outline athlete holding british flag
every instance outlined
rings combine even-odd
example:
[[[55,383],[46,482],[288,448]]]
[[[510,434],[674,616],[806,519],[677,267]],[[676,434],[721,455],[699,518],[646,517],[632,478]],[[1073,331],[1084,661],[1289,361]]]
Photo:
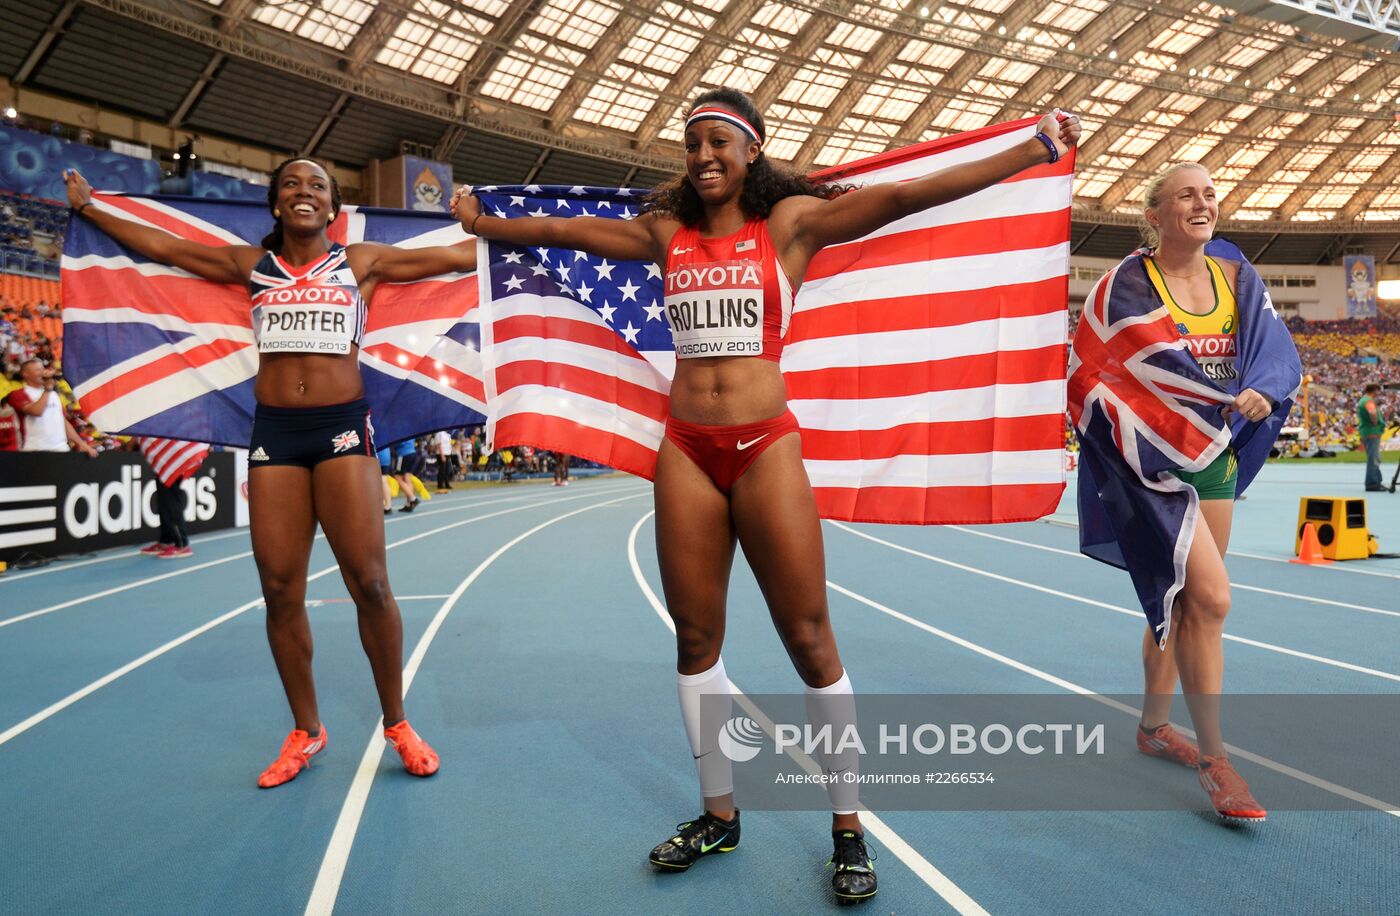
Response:
[[[367,310],[377,285],[476,270],[475,242],[408,250],[375,243],[336,244],[326,232],[343,207],[338,185],[322,164],[300,157],[281,163],[272,175],[267,200],[276,225],[260,246],[199,244],[120,216],[115,208],[93,200],[91,187],[74,169],[65,174],[70,207],[120,243],[146,257],[216,283],[242,285],[249,289],[260,358],[254,389],[257,404],[251,440],[249,486],[251,536],[266,605],[268,639],[296,723],[276,759],[258,778],[265,789],[293,780],[327,744],[312,675],[312,637],[305,607],[308,562],[317,523],[322,527],[356,606],[362,643],[369,658],[383,712],[384,733],[413,775],[430,776],[439,769],[439,757],[404,719],[402,683],[402,619],[388,582],[380,483],[371,423],[357,358]]]

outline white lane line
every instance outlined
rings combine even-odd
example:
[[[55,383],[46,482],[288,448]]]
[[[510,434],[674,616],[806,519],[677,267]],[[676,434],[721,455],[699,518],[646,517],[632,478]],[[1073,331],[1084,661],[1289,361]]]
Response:
[[[306,599],[304,603],[307,608],[320,607],[331,605],[354,605],[354,600],[348,596],[343,597],[324,599]],[[421,600],[439,600],[449,597],[448,595],[399,595],[394,595],[395,601],[401,603],[406,601]]]
[[[10,574],[0,577],[0,584],[74,569],[115,560],[141,556],[139,549],[132,549],[80,561],[70,562],[58,557],[41,569]],[[241,535],[247,537],[248,529],[244,527],[225,532],[190,536],[191,546],[201,545]]]
[[[1311,568],[1351,574],[1393,579],[1400,579],[1400,574],[1360,569],[1338,563],[1334,563],[1326,566],[1312,566]],[[1229,550],[1229,555],[1278,563],[1292,563],[1289,558],[1269,556],[1233,550]]]
[[[187,566],[159,575],[150,577],[83,596],[44,608],[0,620],[1,628],[76,606],[81,605],[116,594],[221,565],[252,556],[252,551],[244,551],[227,557],[191,566]]]
[[[83,596],[44,608],[0,620],[0,628],[110,596],[116,594],[252,556],[252,551],[248,550],[216,560],[190,566],[184,566],[172,571]],[[525,501],[525,496],[512,496],[499,499],[459,505],[420,514],[419,518],[488,505]],[[529,500],[529,505],[550,505],[561,500]],[[401,521],[409,521],[407,517],[386,520],[386,525]],[[312,542],[324,539],[324,533],[317,533]],[[585,498],[579,496],[569,498]]]
[[[873,812],[861,806],[861,820],[865,828],[918,877],[962,916],[990,916],[984,908],[916,850]],[[675,625],[665,607],[644,576],[637,558],[636,545],[638,533],[646,521],[654,515],[654,510],[643,515],[633,527],[628,540],[628,556],[635,581],[657,615],[671,632],[675,634]],[[731,681],[731,688],[736,701],[770,736],[774,736],[775,724]],[[790,747],[786,753],[809,774],[815,776],[821,773],[820,765],[808,755]]]
[[[361,818],[386,745],[382,732],[382,717],[376,725],[354,776],[336,823],[305,910],[307,916],[328,916],[332,914]],[[643,495],[634,493],[580,508],[554,517],[526,531],[501,546],[478,565],[444,601],[416,646],[403,671],[403,695],[406,700],[413,681],[432,642],[446,618],[468,588],[498,559],[512,548],[543,529],[576,515]]]
[[[1400,618],[1400,612],[1284,591],[1248,585],[1232,581],[1231,585],[1232,589],[1238,589],[1319,604],[1344,608],[1380,615]],[[994,540],[1084,560],[1093,560],[1081,553],[980,531],[956,525],[948,525],[949,529]]]
[[[882,539],[850,527],[841,522],[829,521],[831,525],[854,535],[895,550],[966,572],[1058,597],[1074,602],[1109,610],[1142,621],[1144,617],[1141,611],[1114,605],[959,563]],[[1223,633],[1222,638],[1226,640],[1378,678],[1400,683],[1400,675],[1339,660],[1303,652],[1272,644]]]
[[[120,552],[72,563],[59,558],[40,570],[16,572],[0,576],[0,585],[25,579],[116,560],[140,556],[139,550],[125,550]],[[474,500],[464,503],[455,503],[450,506],[422,510],[415,513],[400,513],[396,511],[393,518],[386,518],[385,523],[390,524],[411,520],[410,516],[417,519],[456,510],[513,501],[522,501],[544,494],[531,492],[518,494],[500,499]],[[191,544],[196,546],[240,536],[248,537],[248,527],[243,527],[224,532],[195,535],[190,538]],[[617,486],[610,486],[601,492],[610,492],[621,488]],[[605,483],[631,483],[635,481],[609,481]]]
[[[209,630],[263,603],[259,597],[176,638],[80,689],[0,733],[0,746],[110,683]],[[388,550],[446,531],[536,507],[535,503],[503,510],[441,526],[386,545]],[[337,563],[308,576],[309,583],[340,569]],[[587,498],[599,494],[584,494],[558,500],[558,502]]]
[[[1312,567],[1336,572],[1394,579],[1400,579],[1400,573],[1392,573],[1360,569],[1353,566],[1335,563],[1326,566]],[[1236,556],[1251,559],[1279,563],[1291,563],[1291,558],[1265,555],[1232,549],[1227,552],[1227,556]],[[1076,517],[1060,516],[1048,516],[1039,520],[1044,523],[1077,529],[1079,525]]]
[[[72,562],[57,561],[39,570],[10,573],[0,577],[0,584],[17,581],[64,570],[69,570],[113,560],[139,556],[139,550],[128,550],[122,552],[87,560]],[[191,543],[195,543],[195,539],[191,538]]]
[[[1231,583],[1232,588],[1237,588],[1248,591],[1295,599],[1313,603],[1339,607],[1374,614],[1400,618],[1400,612],[1349,603],[1265,588],[1235,583]]]
[[[947,632],[829,581],[826,585],[834,591],[900,621],[990,659],[1139,719],[1142,710],[1105,696]],[[1242,758],[1330,793],[1400,818],[1400,806],[1356,791],[1231,744],[1226,743],[1225,747],[1232,756]],[[1195,733],[1190,729],[1178,726],[1179,730],[1194,737]]]

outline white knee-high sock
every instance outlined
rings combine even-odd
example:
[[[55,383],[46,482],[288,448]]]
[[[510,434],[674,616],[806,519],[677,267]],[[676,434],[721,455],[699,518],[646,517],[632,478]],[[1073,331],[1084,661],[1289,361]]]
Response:
[[[818,757],[825,776],[834,777],[826,785],[834,814],[855,814],[858,806],[859,750],[853,746],[837,752],[848,729],[854,729],[857,719],[853,689],[849,678],[844,669],[841,676],[834,684],[819,688],[805,686],[807,715],[810,724],[815,732],[829,726],[831,735],[830,748],[833,753],[819,753]]]
[[[695,675],[677,674],[680,704],[686,732],[695,761],[703,799],[731,794],[733,790],[732,762],[718,748],[718,732],[732,715],[732,693],[722,660],[718,659],[710,669]],[[706,703],[706,728],[702,727],[702,697],[707,694],[723,696],[723,701]],[[710,719],[717,709],[719,713],[715,720]]]

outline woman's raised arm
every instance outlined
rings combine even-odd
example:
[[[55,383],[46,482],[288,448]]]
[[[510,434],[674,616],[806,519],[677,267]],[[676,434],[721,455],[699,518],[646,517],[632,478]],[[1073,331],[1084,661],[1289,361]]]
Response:
[[[73,168],[64,173],[70,206],[75,213],[90,220],[107,234],[122,244],[153,260],[185,270],[202,278],[221,283],[244,284],[262,253],[261,249],[251,246],[209,246],[182,239],[162,230],[144,226],[106,210],[92,206],[92,189],[86,180]]]
[[[1024,142],[983,159],[953,166],[916,180],[877,184],[855,190],[828,201],[812,198],[794,198],[800,206],[793,215],[791,242],[804,248],[809,256],[824,247],[857,239],[895,220],[963,197],[991,186],[1033,166],[1050,161],[1052,152],[1038,139],[1029,139]],[[1054,145],[1057,158],[1077,144],[1081,131],[1078,116],[1069,114],[1059,121],[1056,113],[1048,113],[1038,123],[1038,131],[1049,137]]]
[[[376,243],[358,243],[350,247],[358,257],[368,258],[363,270],[356,264],[356,275],[380,282],[410,282],[450,273],[466,273],[476,270],[476,240],[472,239],[452,245],[412,249]]]
[[[505,219],[482,213],[479,200],[462,188],[453,196],[453,212],[468,232],[492,240],[517,244],[586,251],[607,258],[622,260],[664,261],[664,246],[670,239],[660,237],[659,219],[649,213],[630,220],[593,217],[525,217]]]

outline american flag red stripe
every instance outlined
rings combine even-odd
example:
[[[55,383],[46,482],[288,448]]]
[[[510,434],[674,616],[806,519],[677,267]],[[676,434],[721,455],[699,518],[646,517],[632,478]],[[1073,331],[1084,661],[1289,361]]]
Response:
[[[955,202],[903,218],[860,240],[824,250],[813,260],[795,305],[782,364],[792,409],[802,426],[804,456],[824,518],[917,524],[999,522],[1037,518],[1053,510],[1065,485],[1062,457],[1072,155]],[[665,422],[665,397],[675,356],[645,339],[660,283],[592,289],[585,305],[579,287],[595,287],[593,261],[575,262],[568,253],[539,250],[536,264],[483,244],[483,348],[495,441],[569,451],[650,477]],[[1033,120],[992,127],[880,156],[814,177],[854,185],[916,178],[957,163],[976,160],[1031,138]],[[511,295],[547,268],[563,291]],[[571,204],[561,216],[581,212]]]
[[[789,398],[809,398],[823,396],[853,399],[899,397],[937,391],[952,391],[996,385],[1011,385],[1060,380],[1046,369],[1057,348],[1051,347],[1008,354],[988,353],[910,364],[837,368],[830,370],[791,371],[785,375]]]
[[[1009,240],[1014,240],[1015,247],[1038,248],[1052,246],[1063,240],[1063,213],[1037,214],[932,226],[884,236],[867,242],[824,249],[813,258],[806,275],[808,283],[839,273],[859,263],[863,269],[985,254],[996,254],[1007,250]]]
[[[160,481],[167,487],[173,487],[200,468],[210,451],[208,444],[156,437],[138,437],[138,446]]]
[[[1055,296],[1062,286],[1062,280],[1053,279],[1019,284],[1008,284],[992,291],[978,289],[917,296],[905,296],[833,304],[824,310],[820,328],[804,322],[791,329],[788,336],[789,344],[806,338],[805,334],[824,336],[843,331],[847,333],[910,330],[945,327],[976,322],[1058,313]]]

